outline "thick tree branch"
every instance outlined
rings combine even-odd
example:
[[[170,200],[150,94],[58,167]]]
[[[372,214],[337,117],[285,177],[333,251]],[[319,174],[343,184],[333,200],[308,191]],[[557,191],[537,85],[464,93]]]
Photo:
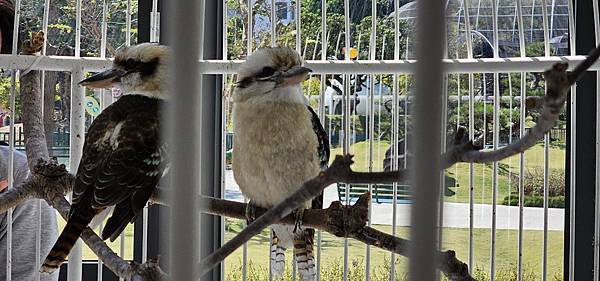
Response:
[[[323,230],[339,237],[349,237],[370,245],[408,257],[408,252],[410,241],[402,238],[393,236],[370,227],[366,226],[371,194],[365,192],[353,206],[344,206],[337,201],[333,202],[328,209],[309,209],[304,211],[302,220],[303,226]],[[245,219],[245,212],[247,204],[238,202],[208,197],[200,197],[199,203],[205,213],[241,219]],[[470,275],[466,264],[457,259],[454,251],[451,250],[439,253],[438,267],[450,280],[459,281],[475,280]],[[285,217],[276,223],[294,225],[295,219],[293,214]],[[257,207],[256,215],[261,216],[268,210]]]
[[[41,94],[41,71],[37,70],[33,70],[21,75],[20,82],[20,91],[22,106],[22,113],[23,127],[25,138],[26,153],[30,170],[33,170],[38,159],[48,160],[49,154],[46,142],[43,118],[43,98]],[[33,34],[31,39],[24,42],[22,48],[24,55],[39,55],[44,43],[44,32],[37,32]]]
[[[325,187],[337,182],[354,183],[386,183],[395,182],[405,177],[405,171],[370,173],[353,172],[349,167],[353,163],[351,155],[345,156],[337,156],[329,168],[316,177],[308,181],[296,192],[281,203],[269,210],[259,209],[256,214],[260,217],[252,223],[219,249],[201,261],[200,267],[202,275],[216,265],[236,249],[266,227],[274,223],[295,224],[295,219],[291,212],[301,206],[305,202],[319,195]],[[368,207],[371,195],[367,193],[362,196],[354,206],[343,206],[338,202],[333,202],[329,208],[321,210],[306,210],[303,215],[304,226],[320,229],[341,237],[349,237],[383,249],[407,256],[409,241],[404,239],[387,234],[366,226],[368,215]],[[199,201],[200,208],[208,213],[229,216],[244,219],[246,204],[219,199],[202,197]],[[467,265],[456,259],[453,251],[439,252],[438,268],[453,280],[475,280],[469,275]],[[155,202],[161,201],[155,198]]]
[[[501,160],[523,152],[535,145],[537,141],[541,140],[545,134],[549,132],[555,124],[559,116],[561,109],[565,102],[570,88],[600,56],[600,46],[598,46],[589,53],[587,58],[575,67],[572,72],[567,73],[568,64],[564,63],[557,63],[551,69],[544,72],[544,77],[546,82],[547,92],[543,99],[543,111],[533,129],[520,139],[500,149],[492,151],[481,151],[465,138],[467,134],[464,128],[458,131],[455,137],[455,142],[453,147],[443,155],[445,169],[458,162],[488,163]],[[535,101],[534,106],[539,105],[539,101]]]

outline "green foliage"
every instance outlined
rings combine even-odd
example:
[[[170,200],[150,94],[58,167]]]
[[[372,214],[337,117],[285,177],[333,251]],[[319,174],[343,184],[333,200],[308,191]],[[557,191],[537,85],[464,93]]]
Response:
[[[338,259],[321,264],[321,280],[326,281],[336,281],[343,280],[343,261]],[[363,281],[366,277],[365,267],[363,259],[353,259],[348,266],[348,281]],[[259,281],[268,280],[268,269],[262,266],[258,266],[250,261],[247,265],[247,281]],[[371,268],[371,273],[370,280],[377,281],[386,281],[390,280],[391,264],[387,258],[383,265]],[[495,275],[495,280],[500,281],[517,281],[517,265],[509,266],[498,268]],[[227,264],[226,276],[226,280],[233,281],[242,280],[242,267],[241,262],[233,264]],[[477,267],[473,270],[472,277],[479,281],[489,281],[490,279],[488,271],[480,267]],[[523,272],[522,281],[533,281],[541,279],[536,272],[525,265]],[[405,270],[400,270],[396,267],[396,273],[395,280],[402,281],[408,280],[408,276]],[[290,267],[288,265],[285,272],[284,277],[278,280],[292,280]],[[563,281],[562,274],[557,274],[551,277],[553,281]],[[442,281],[450,280],[442,274]]]
[[[544,178],[544,170],[541,168],[535,168],[526,170],[524,176],[524,194],[527,196],[543,196]],[[565,196],[565,174],[564,170],[560,169],[550,169],[548,177],[548,192],[550,197],[559,196]],[[519,174],[511,174],[512,180],[514,182],[519,182]]]
[[[9,109],[10,107],[10,97],[12,90],[11,78],[10,76],[6,77],[0,76],[0,109]],[[16,113],[21,112],[21,108],[20,95],[16,95],[15,100],[16,108],[15,106]],[[17,81],[17,93],[18,91],[19,84]],[[1,128],[2,124],[0,124]]]
[[[544,200],[543,196],[533,195],[535,196],[525,196],[523,205],[526,207],[544,207]],[[548,208],[564,208],[565,204],[565,196],[555,196],[553,197],[548,197]],[[502,202],[503,205],[518,206],[519,202],[518,194],[514,194],[505,197]]]

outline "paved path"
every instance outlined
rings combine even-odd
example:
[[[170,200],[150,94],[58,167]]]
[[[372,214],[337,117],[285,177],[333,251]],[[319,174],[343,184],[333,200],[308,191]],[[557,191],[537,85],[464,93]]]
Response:
[[[465,203],[456,203],[446,202],[444,205],[444,227],[469,228],[469,204]],[[497,205],[497,229],[518,229],[519,221],[519,207],[511,206]],[[524,207],[524,215],[523,228],[529,230],[543,230],[544,224],[543,208]],[[491,228],[492,223],[492,205],[488,204],[474,204],[474,228]],[[393,204],[378,204],[373,201],[372,224],[392,225]],[[233,178],[232,170],[226,171],[226,184],[225,195],[226,199],[243,202],[243,196]],[[548,230],[564,230],[564,209],[558,209],[550,208],[548,211]],[[398,226],[410,226],[410,204],[397,204],[397,213],[396,222]],[[328,206],[333,201],[339,200],[336,189],[332,186],[325,190],[324,199],[324,206]]]

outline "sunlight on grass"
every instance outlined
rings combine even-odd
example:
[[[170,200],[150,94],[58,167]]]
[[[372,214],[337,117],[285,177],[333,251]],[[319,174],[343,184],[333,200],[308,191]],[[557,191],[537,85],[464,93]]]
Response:
[[[497,238],[496,261],[497,274],[508,274],[506,270],[516,268],[517,258],[516,252],[517,230],[497,230]],[[538,276],[535,278],[523,280],[539,280],[541,272],[542,244],[542,231],[524,231],[523,242],[525,246],[523,254],[524,265],[529,275]],[[252,264],[255,274],[260,274],[261,270],[268,273],[268,251],[269,235],[268,230],[263,230],[263,232],[248,243],[248,262]],[[479,270],[481,275],[489,274],[491,229],[474,229],[474,267]],[[548,231],[548,276],[550,281],[555,276],[562,276],[563,266],[563,243],[564,239],[562,231]],[[323,268],[338,266],[343,259],[343,252],[344,240],[327,233],[322,233],[322,251],[321,256]],[[444,228],[443,240],[444,238],[443,248],[455,250],[458,258],[464,262],[468,262],[468,229]],[[370,268],[373,274],[385,267],[389,267],[390,253],[371,246],[371,261]],[[349,248],[350,266],[360,263],[363,267],[367,249],[363,243],[349,239]],[[239,269],[242,259],[242,249],[238,249],[231,256],[226,259],[226,276],[236,276],[235,271]],[[225,241],[229,240],[243,228],[241,220],[228,220]],[[407,258],[397,256],[397,272],[406,272]],[[397,235],[403,237],[409,237],[409,227],[397,227]],[[391,234],[392,226],[375,225],[374,228]],[[291,264],[291,249],[286,254],[288,268]],[[513,279],[497,279],[509,281]],[[239,280],[233,278],[227,280]]]
[[[476,203],[492,204],[492,184],[493,166],[491,162],[487,164],[474,164],[474,199]],[[515,155],[499,162],[498,175],[498,201],[500,201],[511,192],[515,192],[518,187],[518,183],[511,180],[509,174],[518,175],[519,171],[520,155]],[[457,193],[450,197],[446,197],[446,202],[469,202],[469,178],[470,164],[466,163],[459,163],[446,170],[446,174],[456,180],[456,186],[449,188]],[[368,164],[369,149],[367,140],[353,144],[350,150],[354,157],[355,162],[352,167],[355,171],[368,171]],[[544,145],[539,143],[524,153],[525,165],[525,170],[540,168],[544,168]],[[566,149],[556,146],[549,147],[549,168],[552,169],[564,170],[565,166]],[[385,155],[385,151],[389,148],[389,142],[385,141],[373,142],[373,171],[379,171],[383,170],[383,160]],[[333,156],[342,154],[342,149],[339,147],[331,149],[331,161],[333,161]]]
[[[124,259],[129,260],[133,260],[134,229],[133,224],[129,224],[125,229],[121,235],[125,235],[124,255]],[[83,260],[97,260],[97,257],[85,243],[83,243],[82,256]],[[121,239],[120,237],[113,242],[107,241],[108,246],[116,253],[120,256],[122,256],[120,251],[121,243]],[[57,217],[59,233],[63,229],[66,223],[64,219],[57,213]],[[98,229],[94,231],[98,233]]]

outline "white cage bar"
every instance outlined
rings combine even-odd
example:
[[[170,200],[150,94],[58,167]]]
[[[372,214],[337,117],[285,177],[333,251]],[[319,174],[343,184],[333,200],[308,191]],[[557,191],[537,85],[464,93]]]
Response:
[[[327,88],[326,83],[329,74],[344,75],[343,118],[344,135],[343,144],[343,152],[352,152],[350,130],[354,128],[350,121],[351,108],[357,105],[351,101],[350,91],[352,78],[356,79],[360,73],[369,75],[368,109],[367,113],[370,139],[368,149],[368,170],[375,170],[373,134],[375,131],[376,107],[375,83],[378,76],[393,74],[393,121],[392,130],[395,136],[392,143],[393,167],[398,168],[399,153],[397,143],[400,130],[400,102],[404,99],[406,107],[409,99],[400,96],[401,89],[399,74],[404,74],[406,79],[418,69],[418,62],[407,55],[402,60],[400,56],[400,44],[401,38],[399,30],[401,8],[398,0],[392,0],[394,9],[394,48],[393,59],[385,60],[385,40],[391,40],[383,38],[381,57],[377,60],[378,31],[377,26],[377,1],[371,1],[371,28],[366,59],[351,60],[349,49],[360,43],[360,37],[355,43],[353,38],[351,0],[344,0],[343,44],[346,49],[343,60],[328,59],[327,52],[330,36],[334,39],[338,35],[328,33],[327,21],[328,17],[328,6],[325,0],[321,1],[321,25],[319,34],[302,34],[302,14],[299,9],[303,2],[296,0],[293,13],[296,30],[295,37],[295,49],[312,60],[307,60],[307,66],[313,69],[313,75],[320,75],[320,88],[322,93],[319,97],[319,116],[326,127],[325,120],[328,114],[325,107],[326,102],[324,94]],[[468,109],[468,120],[463,120],[469,125],[469,135],[471,139],[475,138],[475,102],[481,102],[476,96],[476,76],[482,73],[493,73],[494,88],[493,105],[493,149],[501,147],[499,142],[501,138],[499,124],[501,104],[504,98],[499,87],[500,81],[505,74],[520,73],[519,99],[513,99],[511,90],[510,102],[519,102],[520,121],[526,116],[525,107],[521,101],[525,100],[527,92],[527,72],[541,72],[557,62],[567,62],[572,66],[584,59],[582,55],[574,55],[574,24],[573,9],[569,0],[569,33],[571,37],[568,41],[571,51],[569,55],[553,56],[550,51],[551,27],[548,22],[548,4],[546,0],[541,1],[541,12],[543,20],[544,55],[536,57],[527,57],[525,51],[526,47],[524,19],[523,11],[530,11],[524,16],[529,17],[529,27],[533,30],[535,11],[539,4],[534,2],[530,6],[524,5],[521,0],[515,1],[515,17],[518,24],[519,50],[520,57],[501,57],[499,53],[499,32],[504,30],[498,27],[499,16],[498,11],[500,5],[498,0],[491,0],[492,8],[493,58],[473,58],[473,44],[474,32],[480,28],[480,14],[476,15],[477,19],[473,27],[470,8],[485,9],[480,0],[476,4],[468,0],[462,0],[461,4],[464,8],[464,17],[465,27],[460,30],[465,33],[467,49],[466,57],[441,60],[441,66],[446,74],[456,74],[460,81],[460,74],[468,74],[468,83],[460,82],[457,87],[459,96],[458,103],[462,103],[461,94],[461,85],[466,85],[468,89],[467,103]],[[106,55],[107,37],[106,39],[108,6],[106,1],[103,2],[101,53],[99,57],[82,57],[80,53],[81,47],[81,18],[82,0],[77,0],[76,5],[77,22],[75,28],[75,57],[55,56],[47,56],[44,49],[44,55],[37,59],[35,57],[16,55],[16,41],[15,39],[12,55],[0,55],[0,67],[7,69],[32,69],[50,71],[65,71],[72,72],[74,97],[83,98],[83,91],[75,83],[88,71],[98,71],[109,67],[112,62]],[[228,87],[227,83],[229,74],[234,74],[242,61],[236,60],[228,60],[227,38],[223,38],[223,60],[199,59],[198,64],[190,64],[193,71],[199,75],[206,74],[224,75],[224,90]],[[542,257],[542,280],[546,280],[548,268],[548,200],[549,150],[550,139],[547,135],[544,142],[544,199],[543,220],[544,218]],[[524,216],[525,212],[523,188],[523,179],[525,171],[525,156],[521,153],[519,172],[519,217],[517,256],[517,278],[522,281],[524,242]],[[469,168],[469,223],[468,254],[466,258],[471,269],[475,266],[474,233],[476,216],[474,212],[475,207],[474,180],[475,169],[472,163]],[[498,184],[498,163],[493,163],[493,196],[491,223],[491,244],[490,272],[491,280],[495,279],[496,257],[497,200]],[[256,41],[254,1],[248,0],[248,23],[246,49],[248,55],[261,44]],[[277,28],[281,20],[277,16],[277,0],[271,0],[269,5],[270,31],[270,45],[274,46],[278,43]],[[80,262],[75,255],[69,264],[69,280],[80,280],[81,271]],[[343,263],[345,281],[348,277],[351,255],[349,249],[349,242],[346,238],[344,244]],[[127,0],[126,13],[126,46],[131,43],[131,1]],[[71,140],[71,169],[77,165],[81,142]],[[72,115],[71,132],[83,132],[82,120],[84,114],[82,109],[81,114]],[[148,239],[147,235],[148,211],[144,209],[143,218],[144,222],[142,260],[147,260],[146,246]],[[153,39],[157,39],[160,19],[157,9],[158,1],[153,1]],[[396,223],[398,211],[397,202],[397,185],[394,185],[393,196],[392,231],[396,235]],[[318,279],[320,280],[322,261],[321,246],[322,236],[318,231],[317,256]],[[367,246],[365,253],[366,260],[365,267],[367,281],[371,278],[370,268],[373,249]],[[596,241],[600,240],[598,232],[600,232],[600,206],[596,211]],[[243,280],[247,277],[246,261],[252,259],[244,247]],[[223,32],[227,32],[227,1],[223,1],[223,15],[224,21]],[[19,1],[17,0],[16,16],[15,34],[18,34]],[[313,52],[307,51],[309,39],[316,41]],[[394,265],[390,269],[391,279],[395,278],[397,269]],[[594,15],[598,26],[598,12],[597,3],[594,3]],[[519,135],[525,134],[524,122],[520,122]],[[44,30],[47,30],[47,10],[44,10]],[[10,133],[10,146],[14,148],[14,135]],[[570,232],[574,233],[575,226],[571,217]],[[568,266],[571,270],[574,265],[573,254]],[[596,63],[591,69],[600,71],[600,64]],[[408,108],[403,109],[405,127]],[[317,52],[319,40],[321,41],[321,57]],[[13,72],[13,89],[17,79],[16,72]],[[81,101],[77,98],[72,100],[76,106]],[[223,114],[222,122],[227,123],[227,115]],[[390,254],[393,265],[397,256]],[[9,159],[9,170],[11,170],[13,160]],[[346,185],[346,194],[349,194],[350,185]],[[574,204],[571,204],[571,214],[574,214]],[[408,81],[403,88],[409,91]],[[600,251],[597,243],[594,248],[596,252]],[[571,186],[575,186],[574,178],[571,178]],[[123,238],[120,243],[123,249],[125,242]],[[574,189],[572,189],[570,198],[574,198]],[[11,132],[15,121],[11,120]],[[574,162],[571,158],[571,166],[574,170]],[[186,50],[194,52],[201,48]],[[98,281],[103,277],[99,271]],[[203,7],[204,1],[196,5]],[[6,255],[10,257],[10,246]],[[46,9],[50,1],[46,0]],[[599,275],[595,272],[595,281]],[[351,202],[347,195],[346,202]],[[185,13],[189,15],[198,11]],[[227,137],[226,130],[222,136]],[[575,138],[574,131],[570,137]],[[224,177],[221,182],[226,185]],[[575,100],[573,94],[572,107]],[[10,269],[10,261],[6,268]],[[201,38],[202,31],[197,35]],[[219,244],[224,241],[214,241]],[[600,175],[599,168],[596,176]],[[222,146],[226,146],[225,139]],[[186,109],[191,110],[187,104]],[[200,7],[199,11],[205,12]],[[487,97],[482,102],[486,103]],[[371,191],[373,186],[368,186]],[[194,184],[190,182],[184,185]],[[553,9],[550,14],[554,14]]]

